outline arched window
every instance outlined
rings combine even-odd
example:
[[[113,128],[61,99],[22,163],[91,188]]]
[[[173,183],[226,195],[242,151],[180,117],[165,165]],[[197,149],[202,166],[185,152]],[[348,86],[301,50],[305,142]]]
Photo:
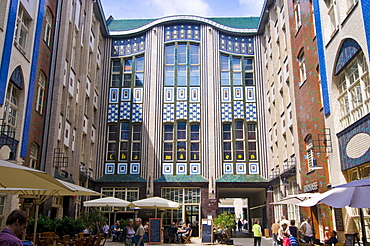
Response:
[[[299,85],[301,85],[305,82],[307,77],[306,76],[306,71],[305,58],[303,50],[299,53],[298,58],[299,72],[299,76],[300,82],[299,80]]]
[[[19,108],[19,97],[20,92],[23,88],[23,77],[22,70],[20,66],[18,66],[13,72],[10,78],[7,89],[4,107],[4,116],[3,118],[6,125],[7,129],[5,129],[6,134],[10,137],[13,138],[15,137],[15,132],[17,120],[17,115]]]
[[[309,136],[307,136],[305,141],[306,145],[307,159],[308,167],[309,171],[312,169],[310,169],[314,164],[314,153],[313,149],[314,147],[312,137],[310,134]]]
[[[301,13],[300,0],[293,0],[294,11],[295,25],[296,31],[298,31],[302,24],[301,22],[302,20]]]
[[[335,73],[337,76],[338,99],[341,116],[340,121],[343,129],[361,118],[365,115],[370,112],[370,83],[368,71],[368,65],[363,52],[357,42],[351,39],[348,39],[343,42],[336,64]]]
[[[44,35],[44,39],[45,43],[49,46],[51,45],[52,29],[53,22],[53,18],[52,14],[49,9],[47,9],[45,14],[45,18]]]

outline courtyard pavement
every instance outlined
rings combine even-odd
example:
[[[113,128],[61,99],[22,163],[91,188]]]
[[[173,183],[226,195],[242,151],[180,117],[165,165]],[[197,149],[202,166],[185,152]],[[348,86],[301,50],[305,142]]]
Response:
[[[233,245],[236,246],[253,246],[253,238],[247,237],[249,236],[245,233],[236,231],[238,232],[234,233],[233,234],[231,239],[232,239],[234,243]],[[190,244],[166,244],[168,243],[160,244],[155,244],[153,245],[173,246],[181,246],[179,245],[186,246],[190,246],[207,245],[201,243],[201,238],[197,237],[192,237],[191,239],[192,243]],[[272,246],[272,238],[265,238],[263,237],[261,242],[261,246]],[[105,245],[110,246],[118,246],[118,245],[122,246],[125,244],[122,242],[112,242],[108,239]],[[225,244],[214,244],[217,245],[227,245]],[[149,244],[145,243],[145,246]]]

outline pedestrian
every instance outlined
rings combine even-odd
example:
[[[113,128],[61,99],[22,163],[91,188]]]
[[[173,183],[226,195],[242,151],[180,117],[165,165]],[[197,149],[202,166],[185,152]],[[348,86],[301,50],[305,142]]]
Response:
[[[278,220],[276,221],[274,221],[276,222],[272,224],[271,230],[272,232],[273,246],[277,246],[278,244],[278,236],[280,225]]]
[[[133,225],[133,219],[129,219],[128,224],[124,229],[124,240],[125,246],[132,246],[134,235],[135,237],[135,231]]]
[[[291,220],[290,223],[289,229],[290,235],[296,238],[297,240],[298,236],[298,228],[299,227],[295,226],[295,220]]]
[[[286,216],[282,216],[281,218],[280,225],[281,227],[284,223],[285,224],[288,226],[290,225],[290,223]]]
[[[28,224],[28,218],[26,212],[22,211],[23,210],[16,209],[11,212],[7,218],[6,222],[6,226],[0,233],[0,246],[22,246],[22,242],[21,241],[18,237],[19,236],[23,233],[26,228]]]
[[[241,232],[243,224],[242,223],[240,219],[238,221],[238,231]]]
[[[106,223],[105,223],[102,229],[103,233],[104,233],[104,237],[107,237],[108,236],[109,228],[108,224]]]
[[[142,227],[142,222],[141,218],[136,218],[135,222],[137,227],[135,235],[133,241],[135,244],[135,246],[144,246],[144,237],[145,231],[143,225]]]
[[[313,230],[311,222],[311,218],[309,217],[308,216],[304,222],[302,222],[302,223],[299,230],[303,239],[304,240],[306,244],[312,243],[313,241]]]
[[[261,246],[261,239],[262,235],[261,226],[259,225],[259,221],[257,220],[255,220],[255,224],[253,225],[252,230],[254,237],[254,246]]]
[[[285,224],[282,224],[279,230],[278,242],[281,242],[278,244],[282,245],[284,241],[284,239],[283,241],[284,237],[288,237],[290,236],[289,229],[287,225],[288,224],[283,223]],[[286,236],[287,235],[289,236]]]

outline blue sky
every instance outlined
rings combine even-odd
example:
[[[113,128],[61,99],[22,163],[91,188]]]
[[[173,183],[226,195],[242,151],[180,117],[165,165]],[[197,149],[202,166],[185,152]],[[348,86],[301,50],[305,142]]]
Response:
[[[171,15],[186,14],[193,15],[197,15],[205,17],[222,17],[227,16],[234,17],[259,16],[261,11],[264,0],[101,0],[106,18],[112,15],[115,19],[148,18],[156,18]]]

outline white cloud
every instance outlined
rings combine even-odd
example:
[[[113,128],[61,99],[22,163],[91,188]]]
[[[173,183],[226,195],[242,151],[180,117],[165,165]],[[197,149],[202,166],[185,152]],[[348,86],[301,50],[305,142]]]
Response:
[[[150,4],[156,8],[158,12],[157,14],[160,16],[177,15],[182,14],[193,15],[206,16],[210,16],[212,11],[211,10],[210,6],[203,0],[149,0]]]
[[[245,12],[249,14],[247,15],[259,16],[261,12],[264,1],[262,0],[239,0],[239,4],[240,4],[242,8],[245,8]]]

